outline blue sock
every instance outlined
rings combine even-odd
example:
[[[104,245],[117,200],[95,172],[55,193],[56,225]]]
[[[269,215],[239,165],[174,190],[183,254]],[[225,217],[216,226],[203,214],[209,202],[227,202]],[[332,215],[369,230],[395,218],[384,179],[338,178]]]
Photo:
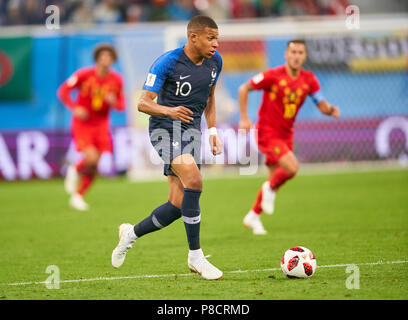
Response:
[[[182,217],[184,222],[185,227],[190,250],[195,250],[200,249],[200,223],[201,217],[200,213],[199,200],[201,194],[201,190],[196,190],[185,188],[181,208]]]
[[[136,225],[134,227],[134,232],[138,238],[144,235],[158,230],[162,228],[167,226],[176,220],[181,217],[181,210],[173,205],[169,201],[164,204],[156,208],[151,214],[151,215],[146,218]]]

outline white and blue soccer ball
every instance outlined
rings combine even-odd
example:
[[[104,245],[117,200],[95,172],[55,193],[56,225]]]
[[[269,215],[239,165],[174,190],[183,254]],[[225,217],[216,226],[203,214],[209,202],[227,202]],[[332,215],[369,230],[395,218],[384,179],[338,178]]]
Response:
[[[309,249],[300,246],[296,246],[289,249],[285,252],[281,259],[281,268],[283,273],[289,278],[309,278],[313,276],[317,267],[316,259],[313,253]]]

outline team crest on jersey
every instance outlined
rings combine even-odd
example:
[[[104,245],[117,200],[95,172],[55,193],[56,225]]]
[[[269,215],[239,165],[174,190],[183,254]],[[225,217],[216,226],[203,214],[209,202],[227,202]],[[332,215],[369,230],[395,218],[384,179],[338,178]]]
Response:
[[[279,147],[275,147],[274,150],[275,154],[278,154],[276,155],[280,154],[281,151]]]
[[[214,85],[215,79],[217,75],[216,69],[214,68],[213,68],[211,73],[211,77],[212,77],[211,81],[209,85],[209,87],[212,87]]]

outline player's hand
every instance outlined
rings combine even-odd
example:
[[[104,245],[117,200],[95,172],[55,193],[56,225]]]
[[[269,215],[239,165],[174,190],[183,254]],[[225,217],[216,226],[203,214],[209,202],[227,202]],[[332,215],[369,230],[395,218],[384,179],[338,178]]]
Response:
[[[252,121],[248,118],[241,118],[239,122],[238,129],[245,130],[245,132],[247,132],[251,129],[253,125]]]
[[[338,107],[334,106],[332,106],[332,111],[330,115],[335,118],[337,119],[340,118],[340,111]]]
[[[111,92],[110,92],[106,94],[104,99],[108,104],[108,105],[112,106],[116,105],[117,102],[117,98],[115,94]]]
[[[78,106],[73,109],[73,113],[74,117],[75,117],[81,120],[87,120],[89,116],[89,113],[87,109],[83,107],[79,106]]]
[[[223,149],[223,145],[221,141],[218,137],[217,135],[210,135],[209,139],[211,151],[213,155],[217,155],[222,153]]]
[[[174,120],[180,120],[184,122],[189,123],[194,120],[190,115],[193,115],[193,111],[183,106],[180,106],[176,107],[169,107],[168,114],[168,116],[172,118]]]

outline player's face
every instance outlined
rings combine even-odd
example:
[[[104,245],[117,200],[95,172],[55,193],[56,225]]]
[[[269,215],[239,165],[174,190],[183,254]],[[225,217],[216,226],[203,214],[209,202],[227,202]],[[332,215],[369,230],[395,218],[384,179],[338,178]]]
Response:
[[[205,28],[202,32],[198,33],[195,39],[195,46],[199,54],[203,57],[208,59],[212,57],[215,53],[218,47],[218,29],[216,29],[205,27]]]
[[[307,58],[306,47],[304,44],[300,43],[290,43],[286,51],[285,52],[285,56],[287,63],[291,69],[293,69],[297,70],[301,68]]]
[[[105,68],[109,68],[114,62],[114,60],[111,53],[109,51],[105,50],[106,51],[101,51],[98,56],[97,63],[100,66]]]

